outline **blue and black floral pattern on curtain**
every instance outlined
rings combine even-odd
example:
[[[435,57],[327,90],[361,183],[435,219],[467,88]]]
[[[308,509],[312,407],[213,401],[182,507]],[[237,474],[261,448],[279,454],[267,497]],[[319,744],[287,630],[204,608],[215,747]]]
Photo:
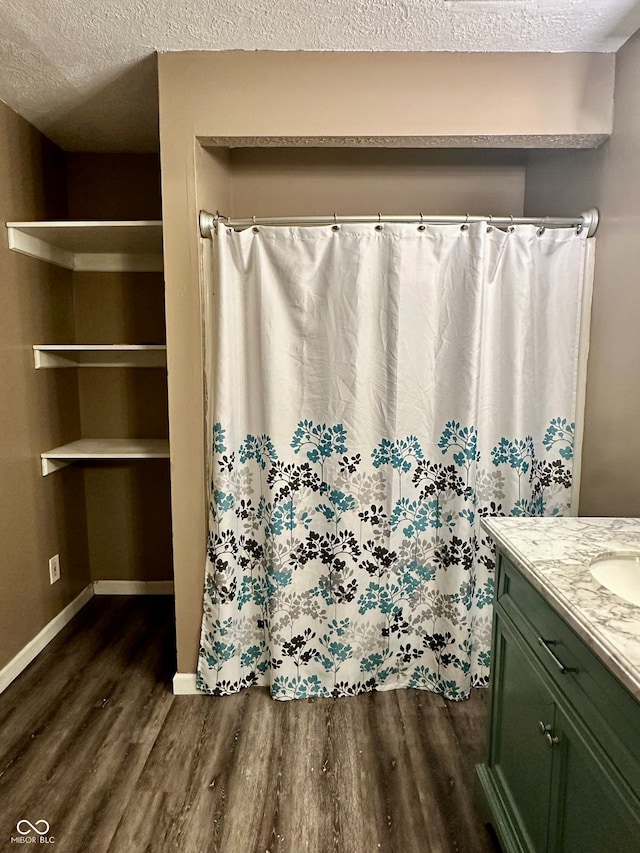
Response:
[[[488,678],[490,614],[493,592],[493,555],[490,543],[479,533],[477,519],[486,514],[537,515],[567,512],[570,496],[573,426],[561,417],[551,421],[538,449],[531,436],[501,439],[491,450],[488,468],[483,467],[475,428],[451,421],[445,425],[437,445],[437,457],[427,457],[417,437],[383,438],[365,459],[360,453],[351,455],[345,426],[300,421],[288,446],[277,450],[269,436],[247,436],[238,448],[229,447],[223,425],[214,425],[215,452],[208,557],[213,570],[207,577],[205,605],[212,629],[203,634],[202,665],[215,679],[213,687],[201,677],[199,688],[222,695],[268,679],[275,699],[317,696],[343,696],[401,686],[434,690],[453,700],[467,697],[470,686],[483,686]],[[515,477],[518,498],[506,504],[505,481]],[[398,499],[389,505],[389,478],[396,479]]]
[[[211,483],[203,619],[197,681],[200,690],[220,696],[253,685],[267,685],[276,699],[339,696],[404,687],[432,690],[456,701],[467,697],[472,687],[486,685],[489,676],[494,564],[493,549],[479,526],[484,515],[550,515],[570,512],[579,333],[585,236],[548,232],[545,243],[532,228],[506,234],[478,225],[465,232],[442,225],[420,233],[407,226],[388,227],[384,234],[354,226],[337,235],[329,229],[273,229],[217,235],[213,282],[208,294],[208,411]]]

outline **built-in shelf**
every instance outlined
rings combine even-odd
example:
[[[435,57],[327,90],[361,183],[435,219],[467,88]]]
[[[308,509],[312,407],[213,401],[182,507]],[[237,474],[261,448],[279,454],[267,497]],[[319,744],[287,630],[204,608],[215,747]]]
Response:
[[[111,345],[91,344],[33,345],[35,369],[50,368],[96,367],[140,367],[145,368],[166,367],[166,345],[118,344]]]
[[[9,248],[20,253],[75,271],[123,271],[150,272],[163,270],[162,251],[162,222],[157,220],[117,221],[72,221],[7,222]]]
[[[169,440],[160,439],[81,439],[55,448],[41,454],[43,477],[75,462],[93,460],[124,460],[169,458]]]
[[[162,222],[158,220],[114,221],[85,221],[69,221],[7,222],[9,246],[12,250],[74,271],[101,272],[162,272]],[[44,344],[33,346],[35,368],[98,367],[166,367],[166,344]],[[40,454],[43,477],[75,462],[95,460],[125,460],[169,458],[169,442],[163,439],[80,439]]]

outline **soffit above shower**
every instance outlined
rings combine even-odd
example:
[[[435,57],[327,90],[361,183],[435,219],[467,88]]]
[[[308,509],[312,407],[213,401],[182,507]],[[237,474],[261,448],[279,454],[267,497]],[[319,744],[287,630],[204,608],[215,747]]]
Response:
[[[233,0],[185,0],[177,5],[167,0],[50,0],[43,16],[41,6],[21,0],[3,0],[0,35],[0,98],[67,150],[124,151],[157,149],[157,90],[155,53],[194,50],[517,52],[614,52],[640,27],[640,4],[635,0],[601,0],[587,4],[581,0],[324,0],[259,0],[241,5]],[[492,83],[500,87],[500,77]]]
[[[195,134],[204,146],[228,149],[237,147],[340,148],[505,149],[597,147],[612,129],[615,58],[612,54],[487,53],[341,52],[228,51],[171,53],[159,55],[163,146],[180,135],[183,151]],[[491,82],[501,75],[499,87]],[[225,85],[211,85],[220,79]]]

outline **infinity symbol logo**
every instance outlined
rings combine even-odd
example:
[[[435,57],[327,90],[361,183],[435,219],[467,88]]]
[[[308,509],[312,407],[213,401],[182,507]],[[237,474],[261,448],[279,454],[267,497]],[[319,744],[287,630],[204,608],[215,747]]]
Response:
[[[32,832],[35,832],[40,835],[44,835],[49,832],[50,826],[48,822],[44,819],[37,821],[33,824],[26,820],[20,820],[16,827],[17,831],[22,835],[26,835]],[[38,828],[43,826],[44,829]]]

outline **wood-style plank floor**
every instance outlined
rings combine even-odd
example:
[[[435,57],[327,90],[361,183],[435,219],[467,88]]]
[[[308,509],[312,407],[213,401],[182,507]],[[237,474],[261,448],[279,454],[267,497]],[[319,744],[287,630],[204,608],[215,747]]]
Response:
[[[473,802],[473,766],[484,754],[486,708],[484,698],[476,692],[468,702],[450,703],[432,694],[410,689],[336,699],[275,702],[264,689],[252,688],[232,697],[172,696],[171,680],[175,667],[172,600],[168,597],[96,597],[0,697],[0,850],[27,849],[10,842],[19,820],[48,821],[55,842],[46,849],[66,853],[353,853],[493,853],[497,849]]]

